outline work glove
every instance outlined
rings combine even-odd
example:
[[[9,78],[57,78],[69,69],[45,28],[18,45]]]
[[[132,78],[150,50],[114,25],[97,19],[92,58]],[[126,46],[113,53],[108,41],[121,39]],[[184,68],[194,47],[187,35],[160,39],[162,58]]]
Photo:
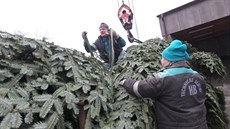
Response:
[[[120,36],[118,36],[120,35],[115,32],[117,31],[112,30],[113,32],[112,31],[113,37],[113,39],[117,40]],[[108,32],[109,34],[107,35],[110,35],[110,32]],[[110,29],[110,31],[111,31],[111,30]]]
[[[119,84],[120,85],[122,85],[123,86],[126,80],[125,78],[124,80],[120,81]]]
[[[115,33],[117,32],[113,30],[113,38],[117,40],[120,36],[118,35],[120,34]]]
[[[85,40],[87,33],[88,32],[84,31],[82,33],[82,38]]]

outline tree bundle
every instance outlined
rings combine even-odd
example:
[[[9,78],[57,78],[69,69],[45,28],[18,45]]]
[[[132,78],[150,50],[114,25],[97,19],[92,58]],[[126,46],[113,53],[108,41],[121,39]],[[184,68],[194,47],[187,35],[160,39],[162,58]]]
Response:
[[[140,45],[133,45],[127,49],[127,56],[122,59],[121,63],[110,69],[105,68],[101,62],[78,51],[61,47],[54,44],[39,40],[32,39],[17,35],[12,35],[4,32],[0,32],[0,116],[0,129],[6,129],[15,128],[22,129],[26,128],[35,129],[77,129],[81,127],[82,120],[85,129],[129,129],[133,128],[148,129],[156,129],[155,119],[153,109],[154,101],[149,99],[139,99],[127,94],[124,88],[118,85],[119,81],[126,78],[142,79],[150,75],[161,67],[159,62],[161,57],[160,53],[169,43],[161,39],[151,39]],[[226,127],[226,117],[223,109],[224,105],[220,103],[224,98],[219,97],[224,93],[217,91],[211,84],[207,90],[208,104],[208,115],[217,116],[210,120],[209,127],[211,128],[218,123]],[[220,61],[220,65],[217,65],[219,71],[224,69]],[[218,76],[224,76],[224,72],[221,72]],[[82,112],[85,113],[85,117],[81,116]],[[211,72],[216,73],[215,69]],[[200,64],[194,64],[195,67]]]

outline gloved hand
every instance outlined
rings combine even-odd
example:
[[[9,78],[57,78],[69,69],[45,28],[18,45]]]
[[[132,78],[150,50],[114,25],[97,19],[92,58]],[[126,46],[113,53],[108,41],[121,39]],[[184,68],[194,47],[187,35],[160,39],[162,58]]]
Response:
[[[122,85],[123,86],[126,80],[125,78],[124,80],[120,81],[119,84],[120,85]]]
[[[88,32],[84,31],[82,33],[82,38],[84,39],[87,33]]]
[[[117,32],[113,30],[113,38],[117,40],[120,36],[118,35],[120,34],[115,33]]]

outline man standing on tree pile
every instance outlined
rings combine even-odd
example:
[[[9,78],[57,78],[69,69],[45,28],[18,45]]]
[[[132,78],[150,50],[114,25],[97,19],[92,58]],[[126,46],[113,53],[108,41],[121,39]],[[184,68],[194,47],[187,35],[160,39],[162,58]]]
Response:
[[[90,52],[90,49],[94,51],[98,50],[100,55],[100,58],[104,61],[105,65],[106,66],[110,67],[109,60],[109,42],[110,44],[109,37],[109,26],[105,23],[101,23],[99,27],[100,35],[96,41],[91,46],[90,44],[90,48],[86,45],[88,44],[84,43],[85,50],[88,52]],[[123,49],[123,48],[126,44],[125,40],[121,37],[114,31],[113,32],[113,36],[114,54],[114,61],[116,65],[120,60],[126,53]]]
[[[182,44],[181,40],[173,40],[167,48],[163,50],[162,55],[161,63],[163,68],[149,77],[143,80],[138,81],[130,79],[121,80],[120,84],[126,89],[128,93],[137,97],[144,98],[155,98],[155,111],[157,122],[159,129],[208,129],[207,125],[206,116],[206,109],[205,105],[206,95],[206,86],[204,78],[197,72],[192,69],[186,64],[186,60],[189,58],[189,54],[186,52],[187,48],[186,44]]]

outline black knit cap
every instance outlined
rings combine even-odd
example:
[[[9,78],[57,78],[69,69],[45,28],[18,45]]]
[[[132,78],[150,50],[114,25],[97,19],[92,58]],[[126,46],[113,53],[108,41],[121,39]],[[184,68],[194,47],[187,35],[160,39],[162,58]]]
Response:
[[[105,23],[104,22],[100,24],[99,28],[105,27],[103,28],[109,29],[109,26]]]

